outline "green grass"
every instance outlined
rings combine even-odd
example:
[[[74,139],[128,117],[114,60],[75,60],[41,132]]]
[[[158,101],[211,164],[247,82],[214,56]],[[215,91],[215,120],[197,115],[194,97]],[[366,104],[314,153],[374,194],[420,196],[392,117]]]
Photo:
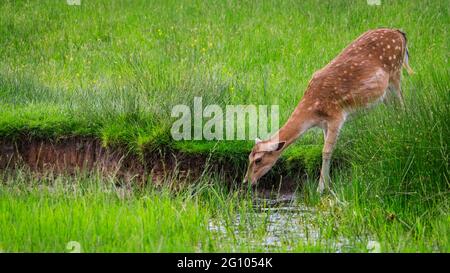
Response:
[[[308,181],[301,192],[301,201],[318,208],[328,201],[333,202],[332,213],[318,213],[316,224],[334,242],[340,235],[352,241],[352,248],[343,251],[364,251],[368,237],[379,239],[385,251],[449,251],[449,161],[450,112],[449,37],[450,15],[447,1],[382,1],[382,6],[370,6],[364,1],[182,1],[82,1],[82,6],[68,6],[65,1],[3,1],[0,7],[0,138],[15,138],[23,136],[50,138],[66,136],[89,136],[101,139],[105,145],[124,145],[137,154],[168,148],[191,154],[211,155],[211,160],[244,166],[252,141],[173,141],[170,135],[172,107],[178,103],[192,105],[194,96],[203,96],[203,104],[231,104],[280,105],[281,122],[286,120],[300,99],[313,72],[321,68],[362,32],[375,27],[398,27],[407,33],[411,65],[417,74],[404,77],[402,83],[407,109],[382,105],[350,119],[344,127],[334,158],[337,168],[333,168],[334,195],[319,198],[312,190],[320,163],[321,132],[311,132],[286,152],[278,164],[289,170],[305,169]],[[207,218],[232,219],[242,205],[247,210],[249,200],[227,194],[211,197],[222,188],[204,189],[207,199],[151,191],[138,193],[151,201],[129,198],[123,211],[124,201],[108,191],[94,189],[88,194],[64,196],[39,190],[40,179],[35,179],[27,193],[17,193],[14,181],[28,180],[19,175],[3,179],[1,204],[2,222],[0,243],[6,251],[64,251],[64,243],[76,236],[89,251],[195,251],[199,242],[203,251],[230,250],[253,250],[250,235],[240,239],[229,233],[232,243],[222,247],[205,232]],[[286,243],[292,251],[334,251],[331,244],[304,244],[291,237]],[[180,211],[178,224],[165,222],[170,228],[159,236],[145,232],[157,227],[154,220],[174,213]],[[68,213],[74,200],[80,200],[71,219],[81,222],[79,226],[64,222],[61,233],[55,232],[61,216]],[[115,230],[111,227],[122,215],[135,224]],[[142,233],[128,245],[121,239],[133,231]],[[265,233],[249,222],[241,226],[256,232],[257,239]],[[99,226],[90,226],[81,218],[84,214],[97,219]],[[94,245],[93,233],[108,237],[103,245]],[[11,213],[17,213],[18,229],[11,229]],[[77,188],[78,180],[71,178],[59,178],[68,181]],[[140,219],[147,219],[148,225],[138,229]],[[28,212],[34,209],[42,212],[42,218]],[[100,178],[88,177],[84,180],[100,182]],[[144,202],[154,202],[150,210]],[[83,235],[78,228],[91,231]],[[175,238],[190,244],[175,243]],[[187,206],[188,212],[178,209]],[[174,209],[163,210],[164,205]],[[220,200],[229,205],[223,207]]]
[[[409,210],[403,215],[396,215],[382,208],[353,202],[355,197],[345,201],[356,189],[338,183],[345,192],[338,198],[317,196],[314,189],[305,188],[289,206],[303,209],[299,212],[279,212],[267,209],[269,203],[254,204],[252,196],[243,192],[225,190],[221,178],[207,175],[195,183],[176,192],[166,187],[155,187],[150,184],[144,187],[124,183],[115,178],[104,179],[98,174],[78,174],[74,176],[45,176],[37,178],[25,170],[20,169],[15,172],[5,172],[1,174],[0,197],[0,243],[0,250],[4,252],[70,252],[72,248],[66,248],[69,242],[74,241],[80,243],[82,252],[245,252],[249,251],[298,252],[368,252],[367,244],[371,241],[379,241],[382,252],[448,252],[448,206],[440,208],[440,213],[428,219],[425,215],[416,219],[414,223],[408,223]],[[169,184],[178,181],[165,181]]]
[[[411,1],[407,3],[387,2],[379,7],[368,6],[365,1],[338,2],[331,1],[273,2],[267,1],[263,4],[248,2],[214,2],[190,1],[180,5],[175,1],[149,3],[145,1],[87,1],[80,6],[69,6],[63,1],[42,1],[38,3],[25,1],[7,1],[0,7],[3,15],[0,28],[2,34],[0,71],[1,79],[1,131],[3,136],[14,136],[22,133],[53,136],[65,134],[94,135],[109,143],[122,142],[138,152],[146,147],[166,145],[166,141],[154,141],[164,132],[168,132],[173,121],[169,116],[171,108],[178,103],[191,104],[194,96],[202,96],[205,104],[280,104],[281,121],[285,121],[299,100],[313,72],[327,63],[358,35],[368,29],[383,26],[403,28],[409,35],[412,66],[420,75],[439,70],[448,79],[448,42],[446,33],[448,24],[448,8],[445,2]],[[16,114],[50,108],[46,116],[25,117],[19,122],[13,121]],[[405,91],[410,91],[417,81],[407,78],[404,85]],[[313,138],[303,142],[310,144],[316,142]]]

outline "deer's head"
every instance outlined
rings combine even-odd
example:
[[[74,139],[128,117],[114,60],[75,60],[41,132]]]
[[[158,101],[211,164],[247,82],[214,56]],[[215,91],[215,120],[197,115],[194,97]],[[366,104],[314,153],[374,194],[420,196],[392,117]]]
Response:
[[[262,141],[259,139],[255,139],[255,144],[249,156],[249,163],[246,175],[244,179],[244,183],[250,181],[252,185],[256,185],[257,181],[271,169],[278,159],[286,143],[285,141],[273,141],[275,140]]]

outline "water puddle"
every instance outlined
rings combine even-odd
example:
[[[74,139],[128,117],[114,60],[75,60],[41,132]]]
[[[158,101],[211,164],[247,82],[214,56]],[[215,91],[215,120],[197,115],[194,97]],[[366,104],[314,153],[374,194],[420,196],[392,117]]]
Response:
[[[303,246],[308,246],[312,249],[316,248],[319,251],[344,252],[351,250],[351,243],[345,238],[337,237],[339,238],[328,239],[318,223],[319,212],[314,208],[303,205],[295,199],[295,194],[286,194],[275,199],[267,198],[255,198],[252,212],[240,214],[235,218],[227,221],[223,220],[211,220],[209,224],[209,230],[218,236],[223,242],[223,244],[236,245],[250,250],[275,251],[302,251]],[[236,251],[241,250],[237,247]]]

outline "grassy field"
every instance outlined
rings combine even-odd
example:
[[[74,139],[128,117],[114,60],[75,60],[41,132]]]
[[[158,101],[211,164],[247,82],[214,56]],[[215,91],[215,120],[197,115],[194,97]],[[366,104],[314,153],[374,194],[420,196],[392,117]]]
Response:
[[[348,122],[338,143],[336,158],[347,166],[333,173],[334,195],[318,197],[314,192],[316,182],[313,174],[301,187],[295,206],[304,205],[315,210],[314,217],[302,215],[296,223],[299,230],[311,224],[319,233],[319,240],[299,241],[295,232],[286,234],[280,245],[270,246],[272,251],[367,251],[367,241],[379,241],[383,251],[450,252],[449,159],[450,114],[449,35],[450,18],[448,1],[382,1],[382,6],[370,6],[364,1],[81,1],[81,6],[68,6],[66,1],[1,1],[0,10],[0,138],[11,139],[22,137],[56,138],[66,136],[89,136],[101,139],[105,145],[123,144],[136,154],[168,148],[194,154],[211,154],[212,160],[226,160],[242,166],[252,145],[251,141],[173,141],[170,135],[172,106],[180,103],[191,105],[195,96],[203,96],[203,104],[231,104],[280,105],[281,122],[286,120],[300,99],[313,72],[325,65],[349,43],[366,30],[379,27],[398,27],[407,33],[411,65],[417,74],[404,77],[402,82],[407,110],[402,111],[393,106],[380,105]],[[65,244],[71,240],[79,241],[85,251],[266,251],[262,243],[268,235],[266,216],[241,219],[243,215],[261,215],[250,198],[223,189],[221,178],[211,174],[202,178],[196,187],[173,193],[166,189],[114,187],[115,182],[90,174],[52,179],[37,178],[25,171],[2,172],[0,188],[0,251],[66,251]],[[320,164],[321,133],[311,132],[286,152],[280,163],[294,169],[302,166],[314,172]],[[210,220],[223,222],[224,233],[210,230]],[[340,248],[342,237],[348,247]],[[236,217],[243,220],[236,225]]]
[[[216,177],[205,176],[194,184],[176,193],[165,187],[154,187],[150,182],[145,188],[121,184],[113,178],[106,179],[98,174],[80,174],[74,177],[65,176],[37,178],[23,170],[2,174],[3,185],[0,189],[0,209],[2,213],[0,220],[0,250],[6,252],[69,252],[74,250],[68,244],[75,242],[79,243],[81,252],[257,252],[283,252],[287,251],[302,252],[372,252],[369,242],[374,241],[380,243],[380,251],[387,252],[411,251],[428,252],[448,252],[448,218],[444,207],[434,218],[417,217],[414,223],[410,223],[409,212],[399,216],[387,215],[383,208],[373,206],[352,196],[356,190],[337,182],[342,191],[337,199],[330,197],[322,197],[302,191],[297,193],[297,199],[281,206],[271,204],[267,201],[256,202],[248,192],[226,191],[223,182]]]

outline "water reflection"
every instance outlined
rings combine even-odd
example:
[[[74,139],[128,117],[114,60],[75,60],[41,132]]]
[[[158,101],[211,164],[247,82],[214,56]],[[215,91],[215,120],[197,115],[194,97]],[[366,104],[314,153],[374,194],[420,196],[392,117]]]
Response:
[[[319,250],[327,249],[327,251],[341,252],[348,251],[351,246],[348,240],[344,238],[340,238],[332,240],[325,238],[316,218],[319,217],[317,209],[303,205],[295,199],[295,194],[280,196],[274,199],[255,198],[252,212],[239,214],[236,218],[227,221],[223,220],[211,220],[209,224],[209,230],[215,233],[224,244],[229,244],[234,250],[239,251],[239,247],[245,246],[248,250],[277,251],[298,251],[302,245],[315,246],[320,245]]]

